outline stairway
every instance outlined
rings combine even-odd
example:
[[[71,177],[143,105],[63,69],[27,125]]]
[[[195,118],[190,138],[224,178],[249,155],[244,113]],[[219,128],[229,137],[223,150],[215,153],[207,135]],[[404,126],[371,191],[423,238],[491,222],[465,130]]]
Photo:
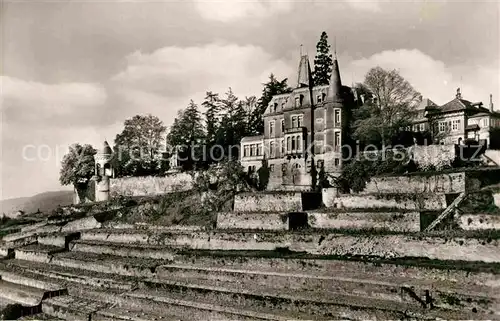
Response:
[[[281,230],[204,229],[197,227],[164,227],[149,225],[100,222],[90,218],[80,218],[76,221],[36,223],[4,238],[0,245],[7,256],[0,261],[0,309],[14,303],[22,305],[21,320],[247,320],[329,320],[338,319],[361,320],[375,319],[406,320],[468,319],[481,320],[500,319],[500,255],[495,252],[497,240],[477,244],[476,251],[469,251],[457,240],[399,230],[386,234],[361,231],[313,229],[295,231]],[[316,217],[332,215],[338,220],[346,216],[344,208],[342,213],[316,213]],[[371,210],[365,208],[361,213],[349,208],[350,216],[362,216]],[[409,244],[418,249],[417,255],[408,255]],[[482,257],[489,258],[489,262],[478,262]],[[378,218],[391,213],[380,212]]]

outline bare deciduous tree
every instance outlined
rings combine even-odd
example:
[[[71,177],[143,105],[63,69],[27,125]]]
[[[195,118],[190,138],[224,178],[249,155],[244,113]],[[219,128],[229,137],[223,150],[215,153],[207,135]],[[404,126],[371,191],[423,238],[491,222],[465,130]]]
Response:
[[[369,141],[374,132],[378,133],[382,145],[386,144],[391,137],[404,128],[410,125],[415,115],[415,107],[421,102],[422,98],[421,94],[412,87],[410,83],[401,76],[397,70],[388,71],[380,67],[374,67],[366,74],[364,82],[364,87],[371,92],[371,96],[360,109],[358,114],[363,115],[355,122],[355,134],[360,140]]]

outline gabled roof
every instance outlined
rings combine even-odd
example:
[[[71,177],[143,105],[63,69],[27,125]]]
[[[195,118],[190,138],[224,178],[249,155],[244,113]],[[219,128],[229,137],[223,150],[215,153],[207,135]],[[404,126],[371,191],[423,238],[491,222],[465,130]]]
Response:
[[[264,138],[264,135],[258,135],[254,136],[247,136],[242,138],[241,141],[242,142],[255,142],[261,140],[265,139]]]
[[[428,98],[424,98],[420,104],[416,107],[416,110],[420,110],[424,109],[428,107],[437,107],[437,106],[433,101]]]
[[[476,113],[477,112],[492,113],[486,108],[482,107],[482,103],[473,103],[467,100],[459,98],[456,98],[441,106],[436,108],[435,113],[442,113],[453,112],[468,111]]]
[[[463,99],[455,98],[442,106],[438,109],[442,112],[463,111],[469,108],[473,108],[471,102]]]

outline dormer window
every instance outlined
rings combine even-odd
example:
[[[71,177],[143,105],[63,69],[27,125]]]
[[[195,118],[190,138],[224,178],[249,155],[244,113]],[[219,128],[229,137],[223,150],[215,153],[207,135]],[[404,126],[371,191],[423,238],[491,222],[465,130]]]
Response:
[[[295,97],[295,107],[300,107],[300,98],[299,97]]]
[[[317,103],[321,103],[322,102],[322,98],[321,95],[317,95]]]
[[[276,112],[277,111],[278,103],[276,103],[275,101],[274,106],[273,112]]]
[[[302,106],[304,97],[303,95],[300,95],[300,106]]]
[[[322,101],[325,101],[326,97],[326,93],[322,93]]]

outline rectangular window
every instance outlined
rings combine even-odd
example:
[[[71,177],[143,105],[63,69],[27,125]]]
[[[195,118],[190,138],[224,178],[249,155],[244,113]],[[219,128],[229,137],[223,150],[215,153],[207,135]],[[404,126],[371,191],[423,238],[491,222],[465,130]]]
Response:
[[[274,172],[274,164],[271,164],[269,168],[270,172]]]
[[[295,107],[300,107],[300,98],[299,97],[295,97]]]
[[[249,156],[250,150],[250,149],[249,145],[244,145],[244,154],[245,158],[247,156]]]
[[[283,118],[281,121],[281,130],[283,134],[285,131],[285,121]]]
[[[274,157],[275,155],[275,146],[274,142],[270,142],[270,153],[271,157]]]
[[[483,127],[487,127],[488,125],[488,118],[483,118],[482,120],[483,124],[482,125]]]
[[[341,144],[340,133],[341,132],[335,132],[334,135],[334,145],[335,151],[338,151]]]
[[[263,155],[262,144],[258,144],[257,150],[257,154],[258,156]]]
[[[341,117],[340,110],[335,110],[334,113],[334,117],[335,125],[338,126],[340,125],[341,118],[339,117]]]
[[[271,136],[274,135],[274,128],[275,124],[274,121],[271,121],[269,124],[269,133]]]
[[[296,116],[292,116],[292,128],[297,128],[297,121],[298,117]]]
[[[425,131],[425,125],[426,124],[422,123],[420,125],[420,130],[421,132]]]
[[[250,148],[251,148],[250,151],[250,156],[255,156],[256,154],[256,145],[252,144]]]
[[[453,120],[452,125],[452,130],[454,131],[458,131],[460,128],[460,120]]]
[[[284,154],[285,152],[285,142],[283,138],[281,141],[281,153]]]
[[[335,158],[334,161],[335,166],[338,167],[340,164],[340,159],[339,158]]]
[[[445,132],[446,130],[446,123],[444,122],[439,122],[439,132]]]
[[[321,103],[322,102],[322,98],[321,95],[317,95],[317,103]]]
[[[302,127],[303,117],[302,115],[299,115],[297,119],[298,119],[297,124],[298,126],[296,127]]]

